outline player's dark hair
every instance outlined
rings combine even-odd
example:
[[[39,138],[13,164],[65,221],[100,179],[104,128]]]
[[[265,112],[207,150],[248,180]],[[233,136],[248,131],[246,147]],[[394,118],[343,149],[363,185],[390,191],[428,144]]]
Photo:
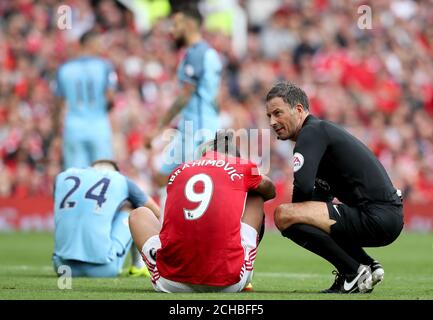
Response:
[[[181,13],[185,16],[197,22],[198,26],[201,26],[203,22],[203,17],[198,8],[197,4],[193,3],[189,3],[187,2],[183,4],[182,4],[177,7],[175,11],[172,12],[172,14]]]
[[[309,105],[308,98],[306,94],[303,90],[292,83],[288,82],[280,82],[275,84],[272,88],[268,93],[266,97],[266,103],[274,98],[279,97],[292,108],[298,104],[302,104],[304,111],[309,111]]]
[[[82,46],[85,45],[94,39],[97,35],[97,33],[95,31],[91,30],[86,32],[80,37],[79,41]]]
[[[216,151],[225,153],[226,155],[230,155],[238,157],[240,157],[240,153],[239,150],[236,145],[236,141],[234,141],[234,132],[231,130],[218,130],[217,134],[216,132],[215,138],[213,142],[213,150]]]
[[[90,165],[93,167],[98,164],[108,164],[112,165],[117,172],[121,171],[120,170],[118,165],[115,161],[107,159],[100,159],[95,161]]]

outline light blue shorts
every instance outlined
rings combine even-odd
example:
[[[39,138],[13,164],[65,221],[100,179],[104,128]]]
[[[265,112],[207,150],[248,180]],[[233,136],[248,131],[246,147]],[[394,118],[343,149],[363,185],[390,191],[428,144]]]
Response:
[[[53,263],[54,270],[60,277],[63,273],[59,269],[60,266],[65,265],[71,267],[72,277],[115,277],[121,272],[128,252],[130,247],[130,244],[125,252],[122,256],[117,256],[112,262],[104,264],[97,264],[74,260],[65,260],[58,256],[54,254],[52,259]]]
[[[125,227],[124,220],[128,218],[128,212],[120,210],[113,220],[111,232],[112,250],[109,255],[113,261],[106,263],[94,263],[76,260],[64,259],[55,253],[53,255],[53,262],[54,270],[59,276],[63,274],[62,269],[58,270],[60,266],[65,265],[71,267],[72,277],[115,277],[120,273],[127,255],[132,244],[132,240],[129,228]],[[87,255],[92,255],[89,251]]]
[[[63,143],[63,150],[64,170],[72,167],[83,168],[89,167],[93,161],[104,159],[113,159],[112,143],[110,138],[102,138],[94,140],[69,140],[65,139]]]

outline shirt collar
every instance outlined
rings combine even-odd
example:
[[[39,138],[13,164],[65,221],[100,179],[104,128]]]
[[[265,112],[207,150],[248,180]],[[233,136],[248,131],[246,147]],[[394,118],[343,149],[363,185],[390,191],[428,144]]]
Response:
[[[308,123],[317,118],[311,114],[309,114],[305,119],[303,123],[301,128],[302,128]]]

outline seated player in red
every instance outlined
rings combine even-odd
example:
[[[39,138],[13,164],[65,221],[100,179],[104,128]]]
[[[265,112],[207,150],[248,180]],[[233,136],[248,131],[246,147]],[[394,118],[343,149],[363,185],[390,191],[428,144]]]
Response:
[[[275,187],[269,178],[259,173],[257,166],[251,162],[240,158],[236,151],[233,135],[224,133],[205,144],[207,150],[199,160],[183,163],[174,170],[168,179],[166,204],[162,226],[153,212],[144,207],[134,210],[129,217],[130,228],[135,244],[140,251],[150,271],[152,284],[155,290],[161,292],[240,292],[250,283],[261,229],[263,225],[263,202],[275,197]]]

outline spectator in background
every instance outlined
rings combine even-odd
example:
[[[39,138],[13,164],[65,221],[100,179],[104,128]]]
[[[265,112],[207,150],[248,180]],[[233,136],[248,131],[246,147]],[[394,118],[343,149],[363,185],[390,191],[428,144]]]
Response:
[[[158,19],[166,17],[170,12],[170,0],[160,0],[156,1],[152,0],[120,0],[118,1],[130,10],[131,10],[134,15],[134,22],[135,28],[140,34],[144,34],[150,31],[154,24]]]
[[[91,5],[88,0],[81,0],[83,1],[78,1],[74,3],[74,9],[71,17],[72,19],[71,24],[71,28],[66,30],[67,35],[67,39],[72,42],[73,41],[79,41],[82,35],[89,31],[94,27],[96,18],[95,13]]]

